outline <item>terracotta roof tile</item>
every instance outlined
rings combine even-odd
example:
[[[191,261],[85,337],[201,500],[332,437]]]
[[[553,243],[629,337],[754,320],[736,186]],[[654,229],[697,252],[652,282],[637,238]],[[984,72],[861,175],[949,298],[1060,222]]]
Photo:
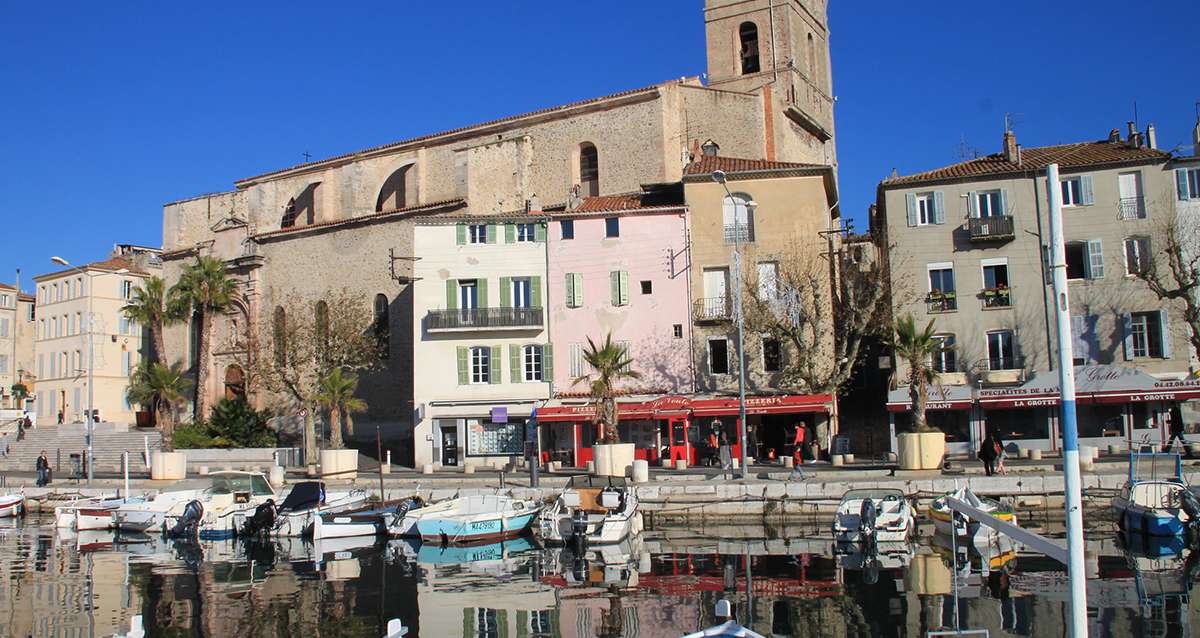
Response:
[[[99,270],[111,272],[122,269],[128,270],[129,274],[140,275],[148,275],[148,272],[134,264],[133,262],[121,257],[112,257],[108,259],[89,263],[78,268],[85,270]],[[75,268],[66,268],[58,271],[41,275],[34,277],[34,281],[41,281],[55,278],[68,273],[75,272]]]
[[[715,156],[702,155],[684,168],[684,175],[697,175],[710,174],[718,169],[728,173],[755,171],[797,169],[829,168],[824,165],[728,157],[719,155]]]
[[[1002,152],[915,174],[884,179],[881,185],[886,186],[942,180],[992,176],[1041,170],[1053,162],[1065,168],[1170,159],[1170,154],[1156,149],[1130,147],[1125,143],[1102,140],[1041,147],[1022,148],[1020,152],[1021,164],[1008,161]]]

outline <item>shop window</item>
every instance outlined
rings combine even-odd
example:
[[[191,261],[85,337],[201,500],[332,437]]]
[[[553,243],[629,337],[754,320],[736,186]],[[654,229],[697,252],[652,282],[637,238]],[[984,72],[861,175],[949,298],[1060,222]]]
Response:
[[[1049,416],[1052,411],[1058,411],[1057,407],[1051,408],[1021,408],[985,410],[985,419],[987,430],[999,434],[1002,440],[1006,442],[1014,440],[1043,439],[1049,439]]]
[[[1095,404],[1079,403],[1077,407],[1077,428],[1079,437],[1094,438],[1102,437],[1115,438],[1121,438],[1125,437],[1124,414],[1124,404]]]

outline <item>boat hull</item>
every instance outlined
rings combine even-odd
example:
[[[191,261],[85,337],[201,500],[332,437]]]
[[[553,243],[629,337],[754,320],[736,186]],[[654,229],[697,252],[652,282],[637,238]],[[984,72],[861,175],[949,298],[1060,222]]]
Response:
[[[21,516],[24,511],[24,497],[5,497],[0,500],[0,518],[5,518]]]
[[[113,509],[103,508],[81,508],[76,511],[76,516],[75,529],[79,531],[98,530],[107,530],[113,528]]]
[[[530,525],[536,513],[530,512],[507,517],[499,516],[467,520],[455,518],[423,518],[418,521],[416,526],[421,539],[461,544],[493,542],[520,536]]]
[[[1120,523],[1125,530],[1145,536],[1164,537],[1181,536],[1185,534],[1186,528],[1185,522],[1175,513],[1169,510],[1150,508],[1130,503],[1123,499],[1118,498],[1113,501],[1112,506],[1119,518]]]

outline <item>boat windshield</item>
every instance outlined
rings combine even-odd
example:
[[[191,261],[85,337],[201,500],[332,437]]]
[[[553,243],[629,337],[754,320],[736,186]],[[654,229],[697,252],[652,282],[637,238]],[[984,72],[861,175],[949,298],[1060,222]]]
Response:
[[[263,476],[255,474],[219,474],[212,476],[209,490],[215,494],[230,494],[238,492],[248,492],[256,496],[269,496],[274,493]]]
[[[842,499],[843,501],[858,500],[863,500],[869,498],[873,500],[892,501],[898,501],[904,498],[903,492],[896,489],[857,489],[846,492]]]

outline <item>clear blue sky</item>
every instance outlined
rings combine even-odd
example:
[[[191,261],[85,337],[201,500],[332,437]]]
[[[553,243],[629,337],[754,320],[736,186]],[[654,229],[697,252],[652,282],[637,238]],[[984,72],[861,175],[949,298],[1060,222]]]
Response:
[[[0,254],[0,282],[50,271],[49,255],[59,254],[76,263],[103,258],[114,243],[161,244],[161,207],[166,201],[231,188],[234,179],[301,162],[305,151],[319,158],[391,141],[705,71],[702,0],[341,3],[40,3],[5,0],[0,9],[0,184],[4,247]],[[1036,1],[948,3],[833,0],[830,21],[843,210],[860,220],[879,180],[895,167],[903,174],[957,161],[961,139],[984,154],[999,150],[1004,112],[1014,113],[1018,140],[1028,146],[1098,138],[1131,118],[1135,99],[1141,122],[1155,121],[1163,149],[1187,142],[1200,92],[1200,2]]]

